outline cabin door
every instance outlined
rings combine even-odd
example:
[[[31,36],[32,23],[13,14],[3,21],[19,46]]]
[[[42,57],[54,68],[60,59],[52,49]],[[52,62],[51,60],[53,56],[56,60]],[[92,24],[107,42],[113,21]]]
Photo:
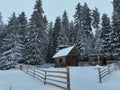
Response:
[[[68,59],[68,66],[73,66],[73,63],[72,56],[69,56]]]

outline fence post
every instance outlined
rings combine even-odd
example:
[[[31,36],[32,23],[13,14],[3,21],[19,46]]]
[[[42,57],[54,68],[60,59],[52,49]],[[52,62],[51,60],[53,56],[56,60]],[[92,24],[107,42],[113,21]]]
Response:
[[[71,68],[67,67],[67,86],[68,90],[70,90],[70,69]]]
[[[114,70],[118,69],[116,68],[116,64],[114,64]]]
[[[110,65],[108,65],[108,72],[110,75]]]
[[[19,67],[21,71],[23,67],[22,66],[21,64]]]
[[[35,78],[35,69],[34,67],[33,78]]]
[[[28,65],[27,67],[27,74],[28,72]]]
[[[47,72],[46,70],[45,72],[44,83],[45,84],[46,84]]]
[[[100,68],[96,68],[98,69],[99,79],[99,83],[101,83],[101,75]]]

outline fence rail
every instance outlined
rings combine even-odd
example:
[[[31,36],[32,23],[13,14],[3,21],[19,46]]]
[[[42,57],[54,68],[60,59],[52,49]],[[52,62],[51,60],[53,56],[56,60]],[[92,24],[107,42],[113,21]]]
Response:
[[[120,69],[120,63],[116,63],[112,64],[106,65],[108,66],[102,69],[100,68],[96,68],[98,69],[99,79],[100,84],[101,83],[103,78],[107,76],[112,72],[118,69]]]
[[[36,78],[40,80],[45,84],[49,84],[63,89],[66,90],[70,90],[70,71],[68,67],[65,71],[54,71],[44,70],[36,67],[25,65],[20,65],[20,69],[30,75],[34,78]],[[58,84],[55,83],[60,83],[60,85]],[[62,86],[63,85],[65,86]]]

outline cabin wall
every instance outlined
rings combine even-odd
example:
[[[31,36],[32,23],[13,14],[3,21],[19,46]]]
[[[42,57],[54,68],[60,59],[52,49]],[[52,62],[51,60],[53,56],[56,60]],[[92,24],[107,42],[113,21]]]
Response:
[[[59,57],[55,59],[55,67],[65,67],[67,65],[66,62],[66,57]]]
[[[106,59],[102,56],[94,55],[96,56],[90,56],[88,57],[91,65],[97,65],[95,64],[102,65],[106,65],[107,63],[106,64]]]

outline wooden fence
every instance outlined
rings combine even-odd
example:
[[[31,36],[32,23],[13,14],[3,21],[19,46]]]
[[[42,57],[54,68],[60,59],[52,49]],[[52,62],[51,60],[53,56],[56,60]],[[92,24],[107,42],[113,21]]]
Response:
[[[98,69],[99,77],[99,82],[101,83],[103,78],[107,76],[112,72],[118,69],[120,69],[120,64],[119,63],[116,63],[112,64],[106,65],[108,66],[102,69],[100,68],[96,68]]]
[[[26,65],[20,65],[20,70],[21,70],[32,76],[34,78],[36,78],[42,81],[43,82],[45,83],[43,84],[49,84],[63,89],[64,90],[70,90],[70,71],[68,67],[65,71],[54,71],[44,70],[40,68],[35,67]]]

